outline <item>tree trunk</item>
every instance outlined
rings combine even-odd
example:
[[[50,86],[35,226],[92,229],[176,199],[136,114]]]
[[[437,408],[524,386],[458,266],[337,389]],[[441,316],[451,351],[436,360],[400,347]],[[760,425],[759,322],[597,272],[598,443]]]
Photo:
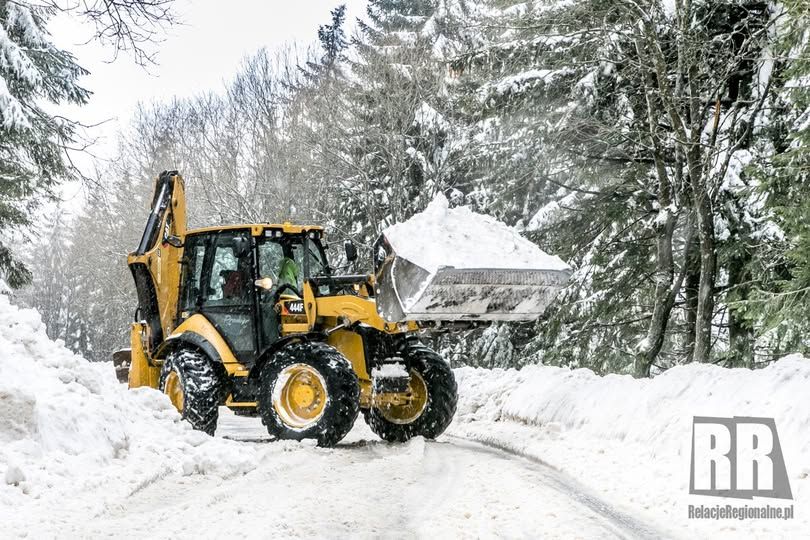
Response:
[[[685,299],[686,323],[685,328],[686,332],[685,339],[685,357],[688,361],[692,361],[694,350],[697,315],[698,293],[700,281],[700,260],[699,241],[695,238],[687,248],[687,268],[686,281],[684,289]]]
[[[730,367],[752,367],[753,361],[753,330],[749,322],[745,319],[741,310],[731,303],[728,308],[729,326],[729,355]],[[736,302],[746,300],[750,289],[745,283],[748,279],[747,266],[751,257],[747,250],[731,259],[728,269],[729,277],[729,301]]]
[[[637,347],[634,368],[636,377],[648,377],[653,363],[663,346],[667,326],[674,301],[675,293],[680,286],[673,283],[674,271],[672,240],[677,218],[674,212],[673,190],[669,172],[664,161],[662,145],[658,126],[661,113],[654,92],[655,83],[653,70],[647,70],[645,78],[645,99],[648,119],[649,139],[653,148],[653,155],[658,183],[657,199],[659,210],[655,220],[656,246],[657,251],[654,296],[654,303],[646,336]],[[640,41],[636,41],[636,49],[642,57],[644,48]]]
[[[645,349],[640,350],[635,362],[635,376],[640,377],[648,377],[653,363],[657,357],[663,345],[669,320],[678,294],[682,286],[689,267],[690,246],[694,245],[695,231],[693,213],[689,213],[687,219],[684,237],[684,249],[681,259],[682,259],[681,270],[673,280],[673,267],[672,240],[673,230],[669,230],[668,243],[661,244],[661,238],[659,238],[659,269],[664,268],[660,256],[660,248],[669,248],[664,257],[668,256],[670,270],[668,276],[661,274],[661,276],[668,277],[666,292],[661,286],[661,282],[656,282],[655,299],[655,304],[645,340]],[[672,228],[675,224],[673,219]]]
[[[661,209],[656,224],[657,246],[657,266],[655,276],[654,305],[646,336],[639,347],[635,364],[635,376],[640,377],[649,377],[652,364],[660,351],[664,341],[666,329],[672,306],[668,301],[673,287],[674,268],[673,264],[672,239],[676,218],[668,209]]]
[[[730,349],[729,353],[730,367],[740,367],[751,368],[753,365],[753,332],[748,322],[741,318],[737,314],[737,310],[729,309],[729,329]]]
[[[692,361],[705,362],[709,360],[711,348],[711,332],[714,307],[714,291],[716,267],[716,260],[713,216],[709,196],[701,182],[696,182],[693,175],[692,180],[693,195],[698,227],[698,235],[700,242],[700,275],[697,302],[695,330],[695,341]]]

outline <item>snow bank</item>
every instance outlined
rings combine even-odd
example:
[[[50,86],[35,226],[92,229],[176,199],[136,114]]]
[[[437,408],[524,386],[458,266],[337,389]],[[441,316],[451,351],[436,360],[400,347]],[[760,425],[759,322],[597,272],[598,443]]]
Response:
[[[456,421],[450,428],[453,434],[483,441],[543,460],[581,480],[630,511],[642,511],[676,532],[735,534],[743,532],[764,536],[789,535],[810,529],[810,403],[807,398],[810,381],[810,361],[794,355],[761,370],[726,369],[700,363],[673,368],[651,380],[616,375],[598,376],[586,369],[572,370],[546,366],[529,366],[520,370],[462,368],[455,370],[460,396]],[[753,416],[774,418],[786,462],[797,518],[787,521],[687,520],[688,505],[744,504],[748,501],[688,495],[693,416]],[[783,501],[756,498],[752,504],[782,505]]]
[[[556,256],[546,254],[530,241],[522,237],[516,230],[489,216],[475,213],[468,207],[449,208],[448,199],[440,192],[423,212],[406,221],[387,228],[383,233],[398,255],[434,274],[441,266],[464,268],[571,270],[569,266]]]
[[[194,431],[182,421],[165,396],[151,389],[128,390],[117,382],[112,364],[92,364],[47,338],[37,311],[13,307],[6,296],[0,295],[0,457],[0,523],[31,518],[30,512],[19,512],[26,505],[42,505],[50,515],[61,499],[79,497],[94,491],[119,499],[168,474],[209,474],[225,477],[249,471],[255,462],[255,451],[230,441],[215,439]],[[87,497],[88,505],[104,505],[105,496]]]

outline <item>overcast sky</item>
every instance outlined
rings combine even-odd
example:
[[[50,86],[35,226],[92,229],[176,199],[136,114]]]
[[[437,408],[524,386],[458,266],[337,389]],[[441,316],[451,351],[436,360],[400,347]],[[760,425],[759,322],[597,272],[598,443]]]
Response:
[[[158,64],[145,69],[136,65],[131,56],[123,54],[110,64],[113,53],[95,42],[85,43],[91,35],[91,28],[82,26],[71,18],[62,16],[52,21],[49,27],[57,44],[75,54],[80,64],[91,72],[81,83],[94,93],[88,105],[66,111],[66,115],[87,124],[95,124],[107,120],[111,121],[93,130],[93,136],[102,138],[93,153],[109,158],[114,147],[115,134],[119,126],[127,124],[137,103],[168,100],[175,96],[189,96],[203,91],[220,89],[235,73],[242,59],[262,47],[277,49],[290,42],[309,44],[317,41],[317,26],[330,22],[330,10],[340,4],[347,3],[348,21],[353,28],[355,18],[364,14],[365,0],[176,0],[176,12],[183,25],[170,28],[164,40],[156,45]],[[80,163],[84,169],[89,163],[85,157]],[[75,196],[75,190],[71,188],[65,197]]]

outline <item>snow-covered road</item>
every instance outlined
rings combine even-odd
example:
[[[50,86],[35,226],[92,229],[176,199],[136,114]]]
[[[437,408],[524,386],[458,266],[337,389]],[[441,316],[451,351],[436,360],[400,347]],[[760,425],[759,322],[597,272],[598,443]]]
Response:
[[[573,481],[545,465],[452,436],[429,442],[420,438],[403,445],[389,445],[378,440],[360,419],[348,438],[335,449],[321,449],[293,442],[268,443],[259,420],[236,417],[224,410],[217,435],[238,440],[258,451],[260,463],[252,472],[227,479],[207,475],[169,476],[155,479],[124,500],[110,500],[98,515],[59,522],[59,534],[65,537],[96,537],[110,535],[133,538],[220,538],[234,535],[250,538],[287,537],[501,537],[518,538],[561,537],[569,538],[654,537],[660,534],[591,495]]]

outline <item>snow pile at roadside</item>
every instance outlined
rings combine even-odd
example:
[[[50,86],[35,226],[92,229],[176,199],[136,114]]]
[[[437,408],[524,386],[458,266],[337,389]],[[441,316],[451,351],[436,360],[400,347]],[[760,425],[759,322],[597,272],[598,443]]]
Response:
[[[193,430],[181,420],[165,396],[151,389],[128,390],[116,380],[111,364],[92,364],[47,338],[37,311],[11,306],[7,297],[0,295],[0,462],[0,521],[26,517],[18,511],[23,504],[43,505],[50,516],[54,511],[54,502],[97,490],[104,496],[87,497],[87,507],[103,506],[105,496],[116,497],[137,491],[156,479],[171,474],[208,474],[226,477],[247,472],[256,461],[254,451],[229,441],[212,438]]]
[[[467,207],[450,208],[445,196],[439,193],[424,211],[403,222],[387,228],[383,233],[397,254],[431,273],[435,273],[442,266],[470,269],[475,268],[569,270],[569,266],[556,256],[546,254],[533,243],[520,235],[518,231],[489,216],[478,214]]]
[[[572,370],[547,366],[530,366],[517,370],[462,368],[455,370],[460,396],[456,419],[448,433],[485,442],[541,460],[569,474],[629,510],[646,513],[661,524],[680,532],[738,534],[742,531],[756,535],[785,534],[810,530],[810,451],[810,361],[794,355],[761,370],[726,369],[702,363],[676,367],[655,378],[641,380],[619,375],[598,376],[586,369]],[[753,501],[689,495],[692,420],[694,416],[749,416],[774,418],[783,452],[794,500],[757,499]],[[687,520],[688,505],[747,504],[795,505],[795,519],[785,521]]]

